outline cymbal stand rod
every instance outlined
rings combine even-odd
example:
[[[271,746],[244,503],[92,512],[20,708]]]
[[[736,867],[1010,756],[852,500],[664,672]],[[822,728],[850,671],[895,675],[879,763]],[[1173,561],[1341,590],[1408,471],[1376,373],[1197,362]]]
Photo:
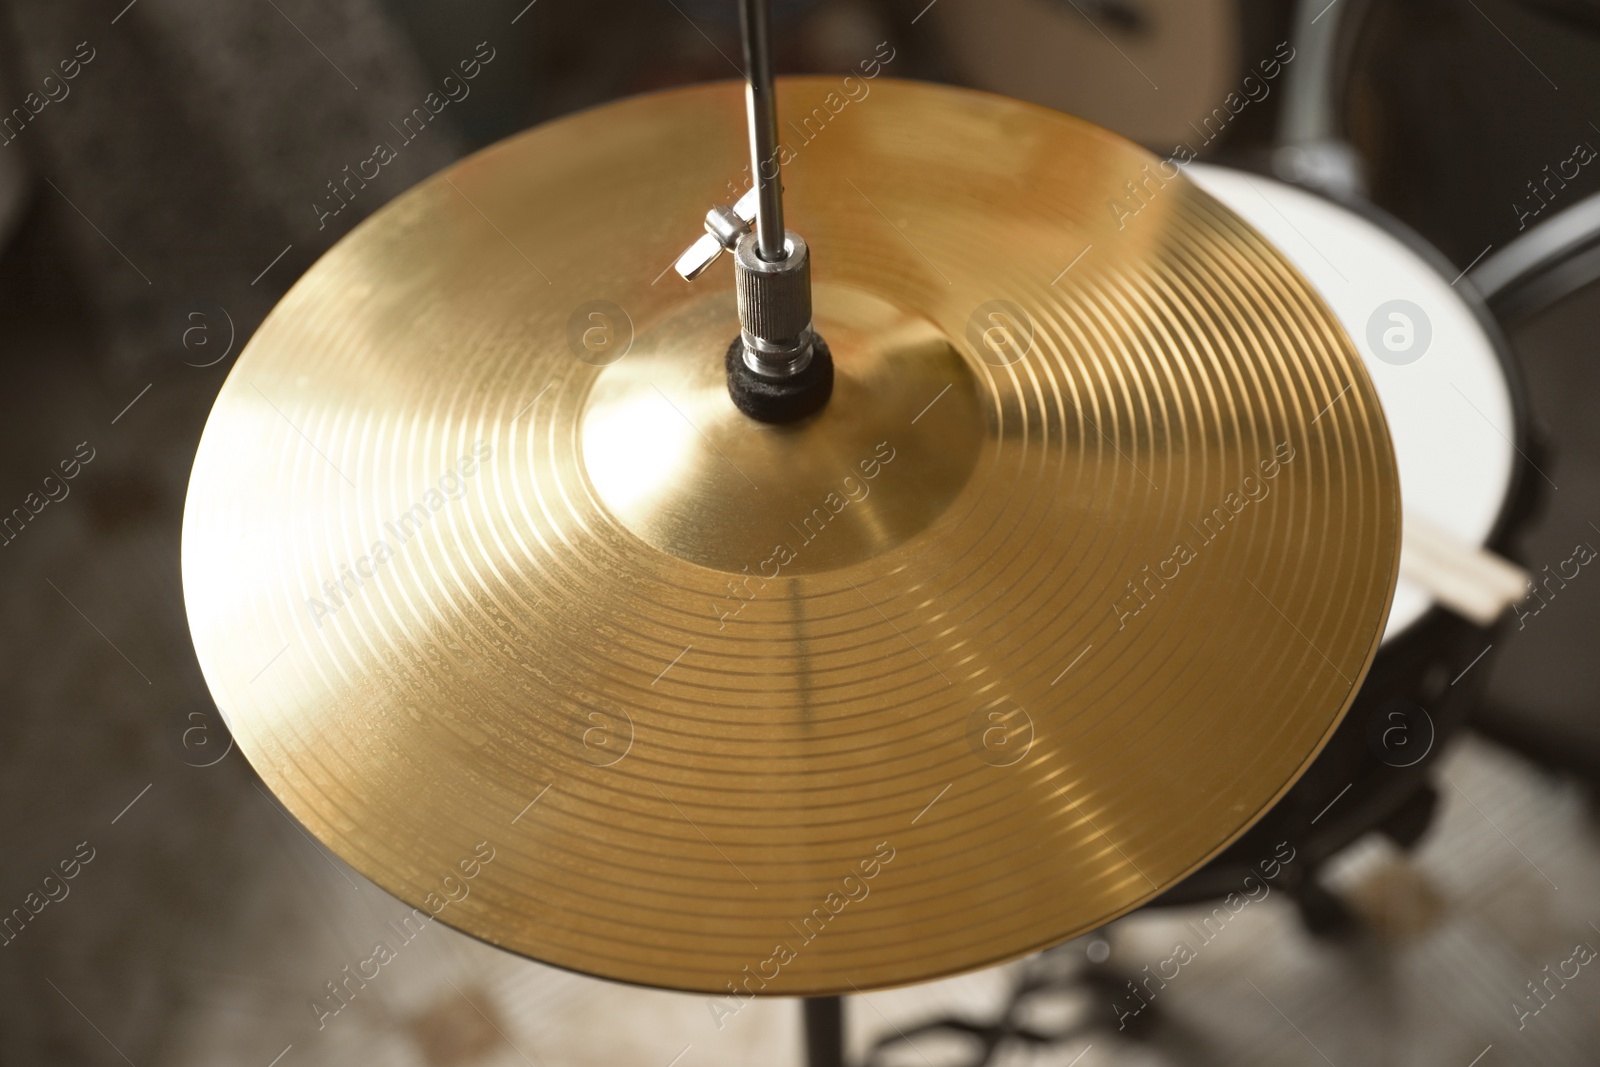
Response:
[[[797,378],[807,370],[814,353],[809,251],[803,239],[785,229],[783,215],[781,161],[779,157],[777,107],[773,68],[770,0],[741,0],[740,6],[746,73],[746,105],[753,186],[756,196],[754,233],[734,245],[735,277],[743,345],[741,359],[746,373],[771,383]],[[736,400],[750,398],[736,380],[734,387]],[[765,405],[758,401],[754,406],[759,412]]]
[[[837,996],[805,998],[802,1002],[807,1067],[844,1067],[843,999]]]
[[[785,229],[772,50],[770,0],[739,0],[746,71],[746,109],[753,187],[734,205],[715,205],[704,218],[704,233],[673,264],[683,279],[694,280],[725,251],[732,252],[740,334],[723,354],[730,398],[741,412],[763,423],[792,423],[816,414],[828,402],[833,386],[832,353],[814,330],[809,248],[801,235]]]
[[[780,166],[778,155],[778,128],[771,39],[770,0],[741,0],[741,23],[747,80],[746,101],[753,181],[758,192],[755,224],[759,257],[766,262],[781,262],[786,257]]]

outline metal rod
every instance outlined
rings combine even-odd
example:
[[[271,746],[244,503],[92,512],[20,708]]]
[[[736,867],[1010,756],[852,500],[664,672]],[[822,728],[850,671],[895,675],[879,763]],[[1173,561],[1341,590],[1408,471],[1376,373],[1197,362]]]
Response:
[[[844,1067],[843,1005],[841,997],[809,997],[802,1001],[803,1008],[807,1067]]]
[[[778,142],[777,104],[775,95],[770,22],[770,0],[741,0],[741,22],[747,81],[746,97],[753,179],[758,195],[756,226],[759,257],[769,263],[785,260],[785,235]]]

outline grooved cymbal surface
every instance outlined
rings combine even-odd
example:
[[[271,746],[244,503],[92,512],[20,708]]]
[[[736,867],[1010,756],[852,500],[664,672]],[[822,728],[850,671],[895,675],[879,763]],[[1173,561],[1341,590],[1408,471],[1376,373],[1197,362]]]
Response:
[[[541,127],[459,162],[363,222],[298,281],[239,357],[208,423],[192,475],[182,547],[186,600],[201,665],[241,749],[277,797],[328,847],[390,892],[466,932],[533,958],[606,977],[708,993],[823,994],[907,983],[996,962],[1086,931],[1152,898],[1232,841],[1296,779],[1337,724],[1374,655],[1394,585],[1399,523],[1395,464],[1376,396],[1349,339],[1306,281],[1239,218],[1137,147],[1076,119],[995,97],[914,83],[813,78],[781,81],[787,221],[812,247],[816,323],[835,356],[836,392],[821,415],[791,428],[751,423],[726,397],[721,356],[738,328],[727,261],[691,284],[666,271],[709,207],[746,185],[742,86],[729,83],[632,99]]]

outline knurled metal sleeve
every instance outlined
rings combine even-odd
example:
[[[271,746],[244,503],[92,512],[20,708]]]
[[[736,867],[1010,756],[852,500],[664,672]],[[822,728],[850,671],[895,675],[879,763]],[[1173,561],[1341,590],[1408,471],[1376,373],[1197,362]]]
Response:
[[[784,263],[768,263],[758,259],[752,234],[741,240],[735,252],[738,312],[743,330],[756,338],[773,343],[791,342],[800,337],[812,321],[811,291],[809,277],[809,251],[804,241],[791,234],[790,239],[793,252]]]

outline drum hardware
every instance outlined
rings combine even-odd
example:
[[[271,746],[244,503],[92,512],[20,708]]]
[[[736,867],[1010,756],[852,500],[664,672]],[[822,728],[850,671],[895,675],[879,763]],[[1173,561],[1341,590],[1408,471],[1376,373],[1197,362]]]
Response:
[[[733,253],[740,334],[725,352],[729,394],[740,411],[763,422],[788,423],[816,413],[827,401],[833,386],[832,356],[813,328],[809,249],[802,237],[784,228],[781,167],[768,0],[741,0],[741,26],[747,75],[746,96],[753,188],[734,205],[716,205],[705,215],[705,233],[680,256],[674,267],[686,281],[701,275],[725,250]]]
[[[1365,168],[1357,150],[1343,137],[1338,120],[1335,93],[1344,82],[1343,69],[1346,59],[1342,52],[1349,36],[1346,26],[1359,25],[1371,0],[1354,0],[1331,7],[1313,0],[1299,0],[1294,5],[1292,40],[1297,60],[1288,70],[1276,131],[1276,146],[1271,157],[1273,173],[1281,180],[1313,189],[1344,203],[1364,198],[1367,187]]]
[[[839,996],[805,998],[802,1002],[804,1041],[808,1067],[845,1067],[844,1010],[843,999]]]
[[[1016,978],[1003,1010],[985,1020],[952,1013],[894,1030],[878,1039],[861,1062],[861,1067],[893,1067],[909,1060],[920,1062],[918,1052],[929,1044],[942,1050],[937,1061],[946,1067],[979,1067],[1000,1061],[1001,1053],[1023,1048],[1036,1056],[1048,1050],[1058,1050],[1064,1064],[1086,1044],[1103,1044],[1122,1039],[1137,1039],[1143,1044],[1186,1054],[1186,1062],[1193,1062],[1193,1045],[1170,1048],[1160,1030],[1173,1030],[1167,1017],[1134,1019],[1130,1031],[1118,1032],[1111,1019],[1083,1009],[1085,999],[1096,1005],[1112,1003],[1128,994],[1124,980],[1112,968],[1085,956],[1084,939],[1047,949],[1028,960]]]
[[[1500,249],[1494,250],[1468,272],[1468,277],[1502,320],[1511,323],[1527,320],[1576,291],[1600,278],[1600,192],[1540,221]]]

